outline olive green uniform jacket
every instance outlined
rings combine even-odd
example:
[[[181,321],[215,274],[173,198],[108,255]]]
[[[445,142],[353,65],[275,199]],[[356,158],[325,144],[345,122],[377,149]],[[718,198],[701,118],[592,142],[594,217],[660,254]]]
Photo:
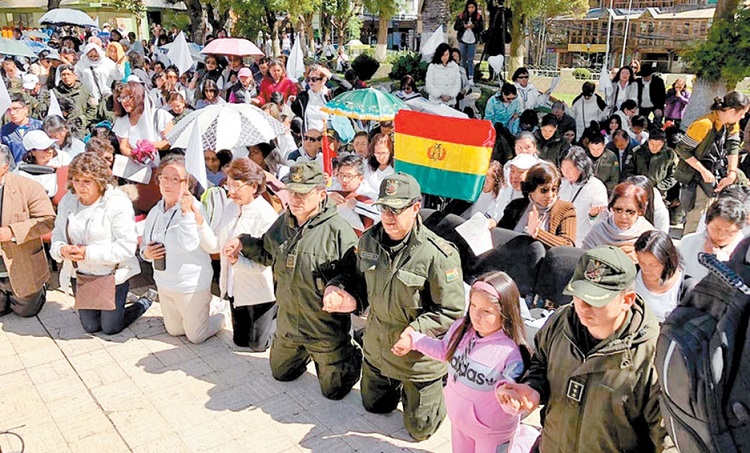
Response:
[[[647,144],[643,144],[634,149],[628,172],[631,175],[642,175],[648,177],[654,185],[660,192],[663,195],[677,183],[674,174],[678,160],[674,151],[665,145],[657,154],[652,154]]]
[[[77,131],[77,138],[81,139],[88,133],[88,129],[91,123],[95,120],[97,108],[89,103],[90,94],[83,86],[80,81],[76,81],[72,87],[67,87],[61,82],[52,90],[59,101],[63,99],[69,99],[73,105],[73,109],[67,118],[68,122],[72,123]]]
[[[276,299],[279,307],[276,335],[287,340],[300,343],[318,342],[328,346],[350,341],[351,318],[349,314],[331,314],[322,310],[323,293],[330,279],[341,273],[341,260],[345,253],[354,247],[358,238],[347,221],[339,216],[334,206],[326,201],[318,214],[299,227],[294,216],[287,209],[272,225],[262,238],[254,238],[248,235],[241,236],[242,253],[255,262],[272,267]]]
[[[657,320],[645,307],[641,299],[637,298],[623,326],[609,338],[600,342],[584,355],[576,344],[582,343],[576,333],[586,328],[581,325],[572,303],[559,309],[535,336],[536,351],[531,360],[531,365],[521,381],[532,387],[541,394],[543,432],[540,452],[545,453],[603,452],[634,453],[662,452],[672,444],[661,424],[657,373],[653,363],[659,327]]]
[[[444,240],[428,229],[418,219],[405,241],[406,245],[392,257],[382,244],[386,235],[381,223],[372,227],[360,238],[356,250],[347,257],[343,275],[331,282],[355,296],[361,303],[362,310],[369,305],[370,311],[364,336],[364,356],[367,361],[380,370],[381,374],[401,381],[426,382],[438,379],[447,372],[447,365],[414,351],[401,358],[393,354],[391,348],[408,325],[417,331],[438,338],[442,337],[454,321],[464,314],[465,298],[459,253],[452,244]]]
[[[588,151],[587,154],[591,159],[593,164],[594,175],[604,183],[609,194],[611,194],[614,188],[620,181],[620,169],[618,156],[612,151],[605,148],[602,155],[597,158],[593,157]]]

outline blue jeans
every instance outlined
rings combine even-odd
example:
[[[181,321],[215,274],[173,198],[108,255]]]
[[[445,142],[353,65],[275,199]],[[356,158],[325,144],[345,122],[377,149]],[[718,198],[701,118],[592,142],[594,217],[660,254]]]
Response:
[[[129,280],[121,284],[115,286],[115,302],[116,306],[115,310],[90,310],[82,309],[78,311],[82,326],[86,332],[90,333],[101,332],[108,335],[113,335],[118,333],[128,326],[144,313],[148,308],[140,300],[125,308],[126,299],[129,288]],[[75,294],[76,282],[74,278],[71,283]]]
[[[462,42],[459,42],[459,50],[461,54],[461,66],[465,68],[467,72],[467,77],[471,80],[473,80],[474,74],[474,60],[475,56],[476,44],[466,44]]]

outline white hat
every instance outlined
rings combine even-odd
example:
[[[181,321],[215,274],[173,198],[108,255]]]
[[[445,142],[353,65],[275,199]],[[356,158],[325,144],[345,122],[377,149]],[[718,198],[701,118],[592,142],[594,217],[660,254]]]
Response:
[[[507,163],[521,170],[527,170],[539,162],[538,158],[532,155],[528,154],[519,154],[514,158]]]
[[[27,151],[38,150],[45,150],[50,148],[56,144],[56,140],[49,137],[44,131],[40,130],[33,130],[26,133],[23,139],[23,143],[24,147]]]
[[[34,89],[39,82],[39,79],[37,75],[27,73],[22,76],[22,80],[23,88],[27,90],[31,90]]]
[[[137,76],[133,74],[132,74],[127,77],[126,82],[134,82],[138,83],[143,84],[143,81]]]

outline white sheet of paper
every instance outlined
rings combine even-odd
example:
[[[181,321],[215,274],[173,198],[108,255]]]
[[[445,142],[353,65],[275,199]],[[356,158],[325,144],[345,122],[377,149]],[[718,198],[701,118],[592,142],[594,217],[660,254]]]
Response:
[[[356,214],[363,215],[372,219],[376,223],[381,222],[381,216],[379,212],[375,206],[371,204],[361,203],[363,202],[358,201],[355,206],[354,211]]]
[[[483,213],[479,212],[474,214],[471,218],[456,228],[456,230],[467,242],[476,257],[487,251],[493,248],[491,235],[488,226],[488,220]]]
[[[346,206],[342,204],[337,206],[338,213],[342,217],[351,225],[353,229],[361,231],[365,230],[363,223],[358,214],[353,210]]]
[[[137,163],[125,156],[119,154],[115,156],[112,172],[114,176],[121,177],[137,183],[148,184],[151,179],[151,170],[150,166]]]
[[[560,76],[557,76],[552,79],[549,90],[548,89],[549,93],[552,93],[558,85],[559,84],[561,79]]]

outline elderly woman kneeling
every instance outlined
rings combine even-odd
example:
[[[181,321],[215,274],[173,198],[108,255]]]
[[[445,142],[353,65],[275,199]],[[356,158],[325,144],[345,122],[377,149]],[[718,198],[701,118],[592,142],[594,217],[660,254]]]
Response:
[[[189,192],[189,176],[185,167],[185,160],[183,156],[173,154],[162,159],[157,170],[157,177],[162,198],[150,211],[145,221],[141,253],[142,258],[154,264],[154,275],[166,330],[172,336],[185,335],[191,343],[201,343],[224,328],[225,318],[224,313],[210,314],[210,303],[212,299],[210,289],[213,273],[210,254],[202,247],[200,229],[209,228],[204,221],[206,217],[203,206]]]
[[[95,154],[86,152],[74,157],[69,166],[68,179],[71,191],[61,199],[53,233],[50,254],[55,260],[72,262],[75,272],[73,285],[77,309],[84,329],[90,333],[101,331],[106,334],[116,334],[132,323],[149,308],[151,302],[144,298],[126,307],[125,306],[129,285],[129,279],[141,271],[135,254],[137,247],[137,235],[132,202],[125,193],[111,185],[111,174],[108,163]],[[103,277],[114,274],[115,291],[113,308],[105,309],[107,295],[102,293],[101,309],[81,308],[95,306],[97,301],[81,300],[75,284],[84,277]],[[66,291],[71,275],[71,265],[66,262],[60,275],[61,288]]]

